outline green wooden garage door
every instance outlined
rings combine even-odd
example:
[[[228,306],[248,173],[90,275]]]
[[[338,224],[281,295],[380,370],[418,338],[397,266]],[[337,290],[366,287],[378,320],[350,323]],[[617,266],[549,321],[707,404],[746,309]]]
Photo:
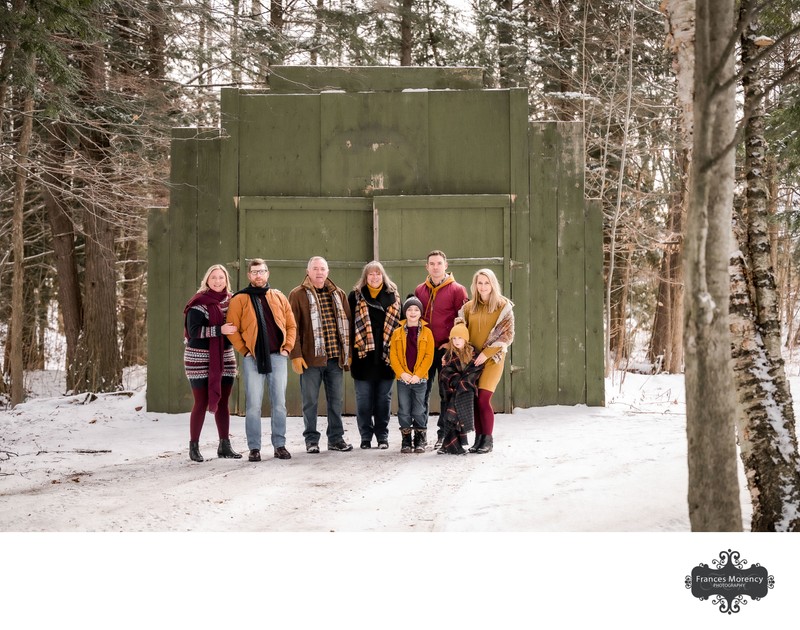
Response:
[[[377,250],[384,265],[403,292],[403,296],[413,292],[416,286],[424,280],[426,275],[424,268],[427,252],[437,249],[447,254],[449,269],[459,283],[465,286],[469,295],[472,276],[480,268],[490,268],[495,272],[506,295],[510,295],[510,230],[511,200],[509,195],[436,195],[432,196],[383,196],[374,198]],[[503,377],[493,400],[495,410],[511,410],[509,379]],[[438,393],[432,396],[431,411],[439,412]],[[510,354],[506,362],[507,373],[511,363]]]
[[[303,280],[308,259],[316,254],[325,257],[329,263],[331,279],[348,294],[358,279],[364,264],[373,259],[381,260],[404,297],[425,279],[425,262],[428,251],[439,249],[445,252],[456,279],[469,289],[473,272],[485,266],[497,274],[506,295],[510,295],[510,232],[511,198],[507,195],[438,195],[432,196],[328,197],[243,197],[239,199],[240,228],[239,237],[240,266],[238,282],[239,287],[246,285],[246,260],[256,257],[265,258],[270,268],[270,285],[287,294]],[[302,414],[298,377],[290,372],[287,399],[289,414],[295,416]],[[510,379],[503,378],[495,396],[495,409],[511,411]],[[352,379],[346,376],[345,413],[355,413],[355,401]],[[238,411],[244,410],[244,385],[238,391]],[[438,395],[434,395],[431,410],[438,413]],[[269,414],[269,404],[265,395],[264,414]],[[320,408],[324,411],[324,398],[321,394]]]

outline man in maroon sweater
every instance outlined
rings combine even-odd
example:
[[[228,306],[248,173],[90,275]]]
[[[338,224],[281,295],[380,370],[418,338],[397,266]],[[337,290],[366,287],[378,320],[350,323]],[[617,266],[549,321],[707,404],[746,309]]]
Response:
[[[428,324],[434,336],[435,350],[433,363],[429,371],[425,399],[425,415],[429,415],[429,399],[435,376],[440,372],[446,344],[449,340],[449,333],[459,309],[468,301],[466,288],[455,281],[453,274],[447,271],[448,265],[446,254],[439,250],[433,250],[427,256],[426,269],[428,273],[427,279],[416,288],[415,295],[423,305],[422,319]],[[437,442],[434,449],[440,448],[444,434],[444,430],[440,413],[437,425]]]

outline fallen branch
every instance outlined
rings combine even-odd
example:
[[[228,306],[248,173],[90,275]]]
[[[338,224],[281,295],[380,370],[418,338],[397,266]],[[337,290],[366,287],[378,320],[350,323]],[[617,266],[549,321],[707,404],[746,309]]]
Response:
[[[133,396],[134,392],[125,390],[127,391],[110,392],[100,393],[88,392],[83,396],[83,400],[75,400],[74,402],[85,405],[92,403],[101,398],[116,397],[127,397],[129,398]]]
[[[70,450],[41,450],[36,453],[37,456],[41,454],[48,453],[57,453],[62,454],[66,453],[87,454],[98,454],[109,453],[113,452],[109,449],[74,449]]]

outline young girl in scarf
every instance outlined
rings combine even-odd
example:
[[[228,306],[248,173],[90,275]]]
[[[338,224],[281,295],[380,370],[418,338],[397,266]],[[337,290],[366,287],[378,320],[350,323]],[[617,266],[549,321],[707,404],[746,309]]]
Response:
[[[441,414],[444,432],[443,443],[436,453],[443,454],[466,454],[463,444],[467,443],[466,434],[474,429],[474,412],[478,391],[477,384],[482,372],[483,367],[475,364],[475,350],[469,342],[469,331],[464,324],[456,324],[450,331],[439,379],[439,388],[441,403]]]
[[[197,292],[189,301],[184,310],[185,324],[184,333],[185,337],[184,366],[186,375],[191,385],[194,402],[190,417],[190,434],[189,451],[190,459],[197,462],[205,461],[199,451],[199,440],[207,409],[214,414],[219,437],[218,458],[241,458],[240,454],[233,451],[229,437],[230,416],[228,402],[236,373],[236,361],[232,344],[225,335],[236,332],[236,326],[226,323],[226,314],[231,294],[230,279],[224,265],[214,264],[207,270]]]

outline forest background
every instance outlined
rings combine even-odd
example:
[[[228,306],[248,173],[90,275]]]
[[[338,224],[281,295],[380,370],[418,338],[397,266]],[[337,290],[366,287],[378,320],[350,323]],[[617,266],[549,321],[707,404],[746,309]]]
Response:
[[[24,373],[54,366],[64,369],[68,392],[119,390],[124,366],[146,364],[147,213],[169,204],[169,131],[176,126],[218,126],[220,87],[268,87],[271,65],[344,65],[475,66],[483,68],[485,87],[529,87],[530,120],[570,120],[584,123],[587,197],[600,200],[604,212],[606,369],[680,373],[689,366],[684,350],[686,304],[683,259],[686,240],[706,233],[688,227],[695,129],[714,130],[714,124],[696,126],[697,76],[730,90],[736,107],[729,143],[735,155],[729,214],[740,249],[730,264],[731,318],[723,307],[724,325],[731,327],[735,348],[758,346],[750,357],[735,356],[736,361],[767,361],[760,394],[785,378],[781,356],[794,354],[800,339],[798,172],[800,165],[799,0],[739,1],[730,17],[726,55],[735,61],[728,73],[721,63],[694,73],[695,23],[707,25],[709,15],[696,12],[695,0],[519,0],[272,0],[5,0],[0,3],[0,333],[3,356],[0,396],[11,407],[25,398]],[[781,501],[797,499],[800,483],[791,396],[777,394],[790,444]],[[744,403],[757,388],[743,363],[738,373],[739,437],[750,435]],[[797,528],[798,519],[778,504],[762,529]],[[747,468],[754,478],[769,477],[754,464]]]

